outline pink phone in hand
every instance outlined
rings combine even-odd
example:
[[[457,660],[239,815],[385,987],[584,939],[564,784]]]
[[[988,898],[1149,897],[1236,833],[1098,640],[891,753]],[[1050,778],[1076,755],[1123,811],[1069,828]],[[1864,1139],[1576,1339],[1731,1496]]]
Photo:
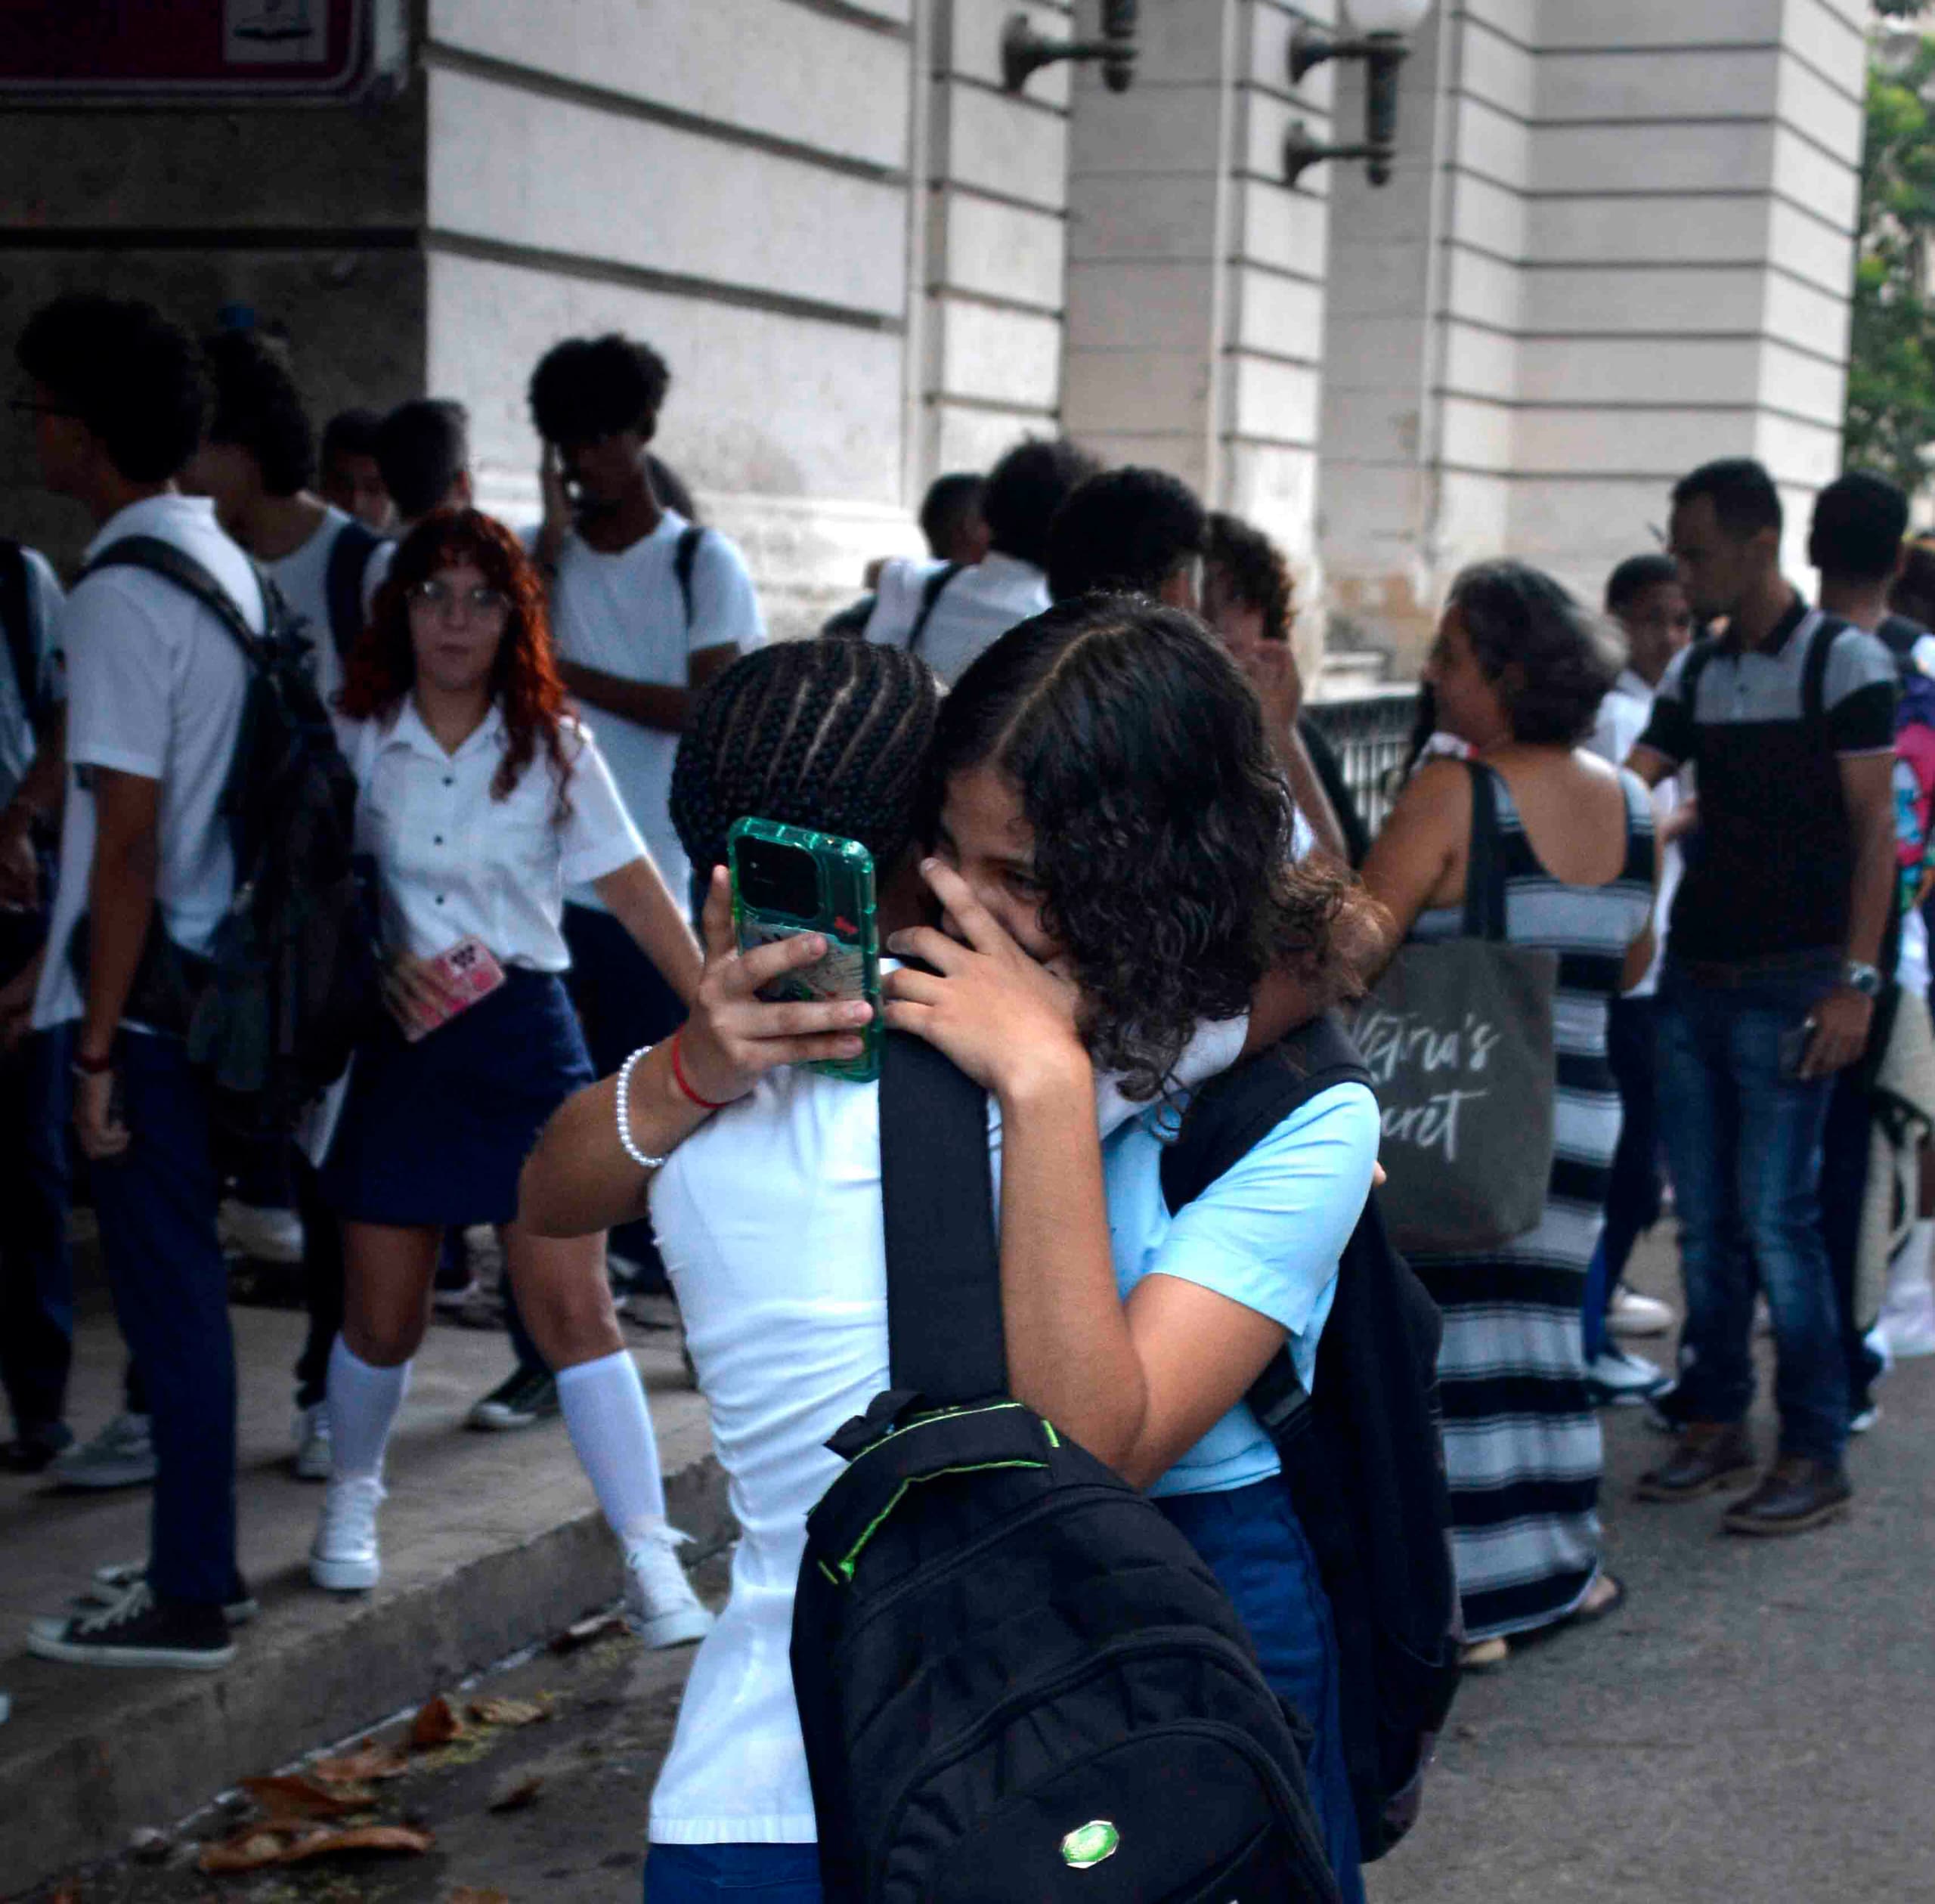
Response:
[[[506,982],[503,969],[488,947],[474,936],[467,936],[427,961],[443,995],[436,1004],[426,1007],[426,1020],[404,1033],[407,1042],[415,1042],[489,995]]]

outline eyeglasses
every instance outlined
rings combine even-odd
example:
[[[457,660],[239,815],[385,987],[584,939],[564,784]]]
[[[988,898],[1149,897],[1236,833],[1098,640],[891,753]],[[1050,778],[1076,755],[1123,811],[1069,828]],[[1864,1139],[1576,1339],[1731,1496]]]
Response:
[[[413,584],[407,593],[410,602],[434,615],[445,615],[460,606],[465,615],[485,619],[508,613],[511,605],[509,596],[494,587],[482,584],[460,592],[440,579],[432,578]]]

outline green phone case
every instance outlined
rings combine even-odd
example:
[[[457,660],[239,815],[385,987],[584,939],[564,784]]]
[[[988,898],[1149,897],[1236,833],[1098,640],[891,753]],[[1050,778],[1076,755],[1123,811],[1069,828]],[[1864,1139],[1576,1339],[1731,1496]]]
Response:
[[[746,816],[733,823],[728,837],[735,940],[741,950],[810,930],[825,936],[832,948],[826,960],[788,975],[766,995],[811,1001],[830,997],[864,997],[875,1006],[876,1016],[863,1030],[864,1050],[858,1059],[815,1062],[807,1068],[853,1082],[873,1082],[879,1077],[881,986],[874,862],[867,848],[854,841],[762,819]],[[741,895],[739,861],[740,842],[751,838],[801,850],[812,857],[817,872],[818,906],[813,915],[798,915],[748,906]]]

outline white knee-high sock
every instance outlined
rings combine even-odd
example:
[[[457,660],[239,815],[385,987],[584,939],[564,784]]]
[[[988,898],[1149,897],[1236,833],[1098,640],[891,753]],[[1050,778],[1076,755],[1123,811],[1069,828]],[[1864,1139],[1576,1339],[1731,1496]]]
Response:
[[[561,1409],[571,1441],[609,1525],[623,1543],[630,1544],[664,1525],[666,1503],[658,1451],[642,1380],[630,1354],[620,1350],[599,1359],[559,1370],[556,1378]]]
[[[332,1347],[327,1379],[333,1456],[333,1479],[381,1476],[386,1445],[408,1387],[411,1363],[385,1367],[373,1366],[356,1356],[339,1334]]]

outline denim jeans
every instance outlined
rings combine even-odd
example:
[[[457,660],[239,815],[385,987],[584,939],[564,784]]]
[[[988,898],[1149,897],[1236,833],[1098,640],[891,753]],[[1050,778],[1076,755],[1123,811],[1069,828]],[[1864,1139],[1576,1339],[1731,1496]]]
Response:
[[[1754,1392],[1751,1347],[1756,1277],[1768,1300],[1776,1339],[1782,1451],[1839,1466],[1847,1434],[1847,1389],[1839,1319],[1822,1231],[1819,1190],[1824,1130],[1832,1082],[1785,1076],[1787,1050],[1815,1003],[1835,982],[1831,959],[1819,971],[1763,976],[1738,987],[1696,984],[1670,959],[1661,984],[1659,1028],[1660,1124],[1676,1192],[1687,1306],[1680,1379],[1686,1419],[1730,1423],[1744,1419]]]
[[[70,1175],[67,1132],[72,1026],[64,1025],[29,1036],[0,1060],[0,1376],[19,1435],[31,1438],[61,1426],[72,1352],[74,1295],[68,1231]]]
[[[822,1893],[816,1845],[750,1843],[698,1845],[653,1844],[649,1850],[644,1877],[644,1904],[714,1904],[714,1900],[744,1898],[751,1904],[821,1904]]]
[[[104,1262],[118,1321],[147,1393],[158,1467],[153,1497],[150,1577],[157,1597],[213,1605],[231,1596],[236,1578],[236,1365],[228,1305],[228,1275],[215,1227],[221,1181],[212,1153],[208,1102],[179,1039],[125,1031],[116,1040],[113,1054],[131,1142],[120,1158],[94,1166],[92,1183]]]

